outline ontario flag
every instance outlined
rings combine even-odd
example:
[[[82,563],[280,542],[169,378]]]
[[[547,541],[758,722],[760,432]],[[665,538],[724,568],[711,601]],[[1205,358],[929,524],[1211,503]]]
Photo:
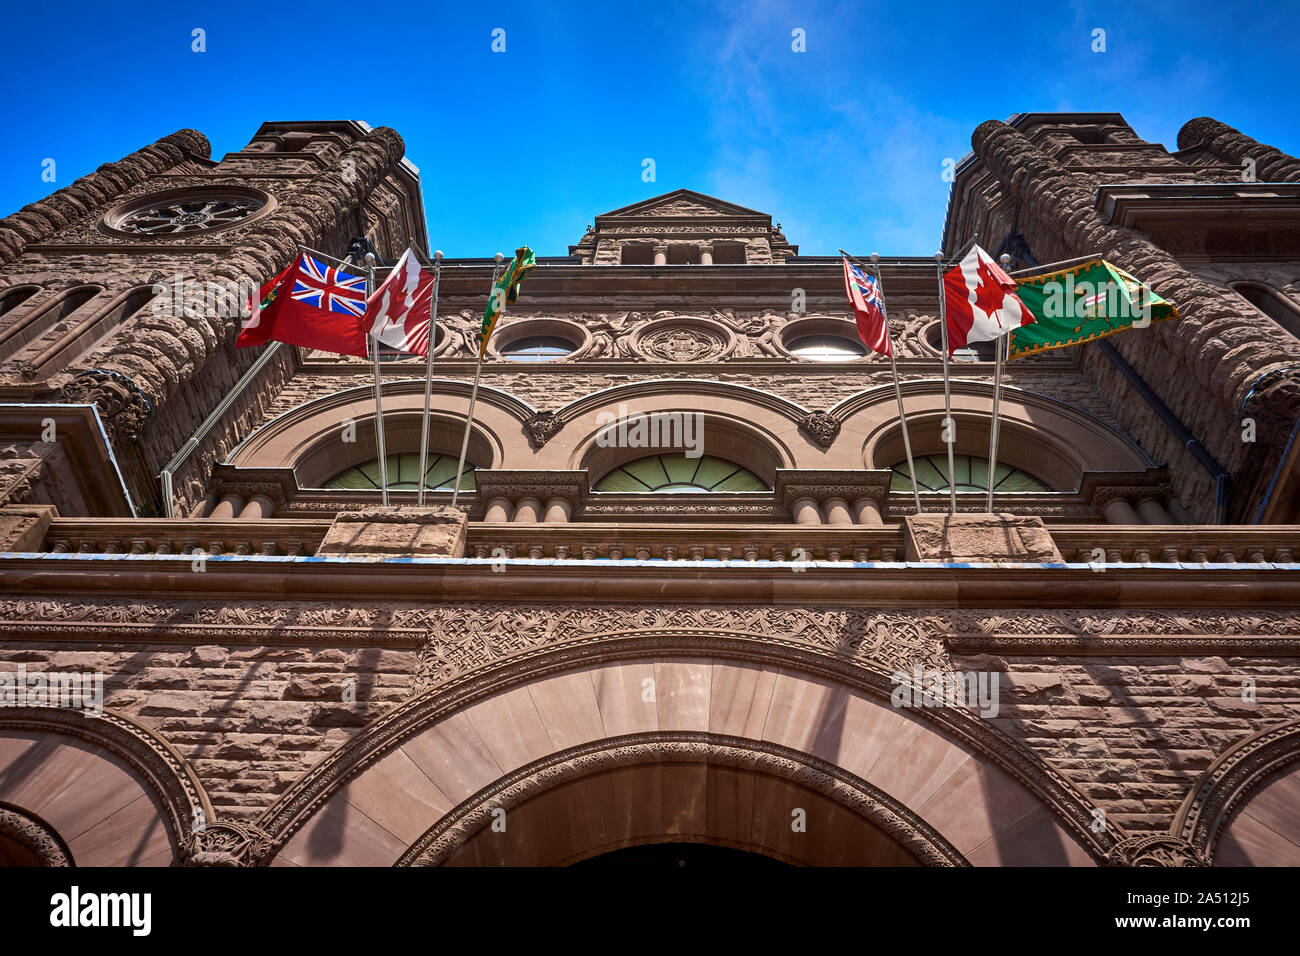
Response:
[[[854,311],[857,326],[861,339],[868,348],[881,355],[890,356],[892,351],[885,312],[883,294],[878,280],[844,258],[843,265],[846,294]]]
[[[390,274],[368,300],[365,318],[371,333],[382,343],[401,351],[427,357],[430,337],[431,302],[435,276],[421,266],[413,250],[408,248]]]
[[[236,340],[236,347],[254,346],[276,341],[337,353],[367,357],[365,314],[366,279],[327,266],[307,253],[301,253],[287,269],[260,289],[261,303],[252,312]]]
[[[1034,323],[1034,317],[1015,294],[1016,282],[979,246],[975,245],[961,263],[945,274],[943,279],[949,354],[974,342],[995,340],[1017,328]]]

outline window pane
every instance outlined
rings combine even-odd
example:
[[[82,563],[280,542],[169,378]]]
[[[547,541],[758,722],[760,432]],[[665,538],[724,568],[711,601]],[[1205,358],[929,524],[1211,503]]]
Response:
[[[710,456],[703,456],[697,459],[687,458],[684,453],[650,456],[624,465],[607,475],[597,483],[595,490],[602,492],[634,492],[681,493],[766,491],[768,487],[760,478],[733,463]]]

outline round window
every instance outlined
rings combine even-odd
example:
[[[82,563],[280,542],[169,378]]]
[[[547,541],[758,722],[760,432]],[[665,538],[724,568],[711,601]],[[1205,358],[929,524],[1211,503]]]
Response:
[[[220,230],[241,223],[268,208],[269,197],[255,190],[233,187],[212,187],[179,190],[143,197],[122,205],[105,216],[103,224],[116,233],[142,237],[168,237],[200,232]]]
[[[547,362],[564,357],[574,352],[574,346],[569,340],[556,336],[527,336],[510,342],[501,349],[502,356],[508,360],[520,362]]]
[[[866,349],[861,343],[835,335],[811,335],[797,339],[788,346],[790,352],[800,357],[814,361],[831,362],[851,361],[866,355]]]

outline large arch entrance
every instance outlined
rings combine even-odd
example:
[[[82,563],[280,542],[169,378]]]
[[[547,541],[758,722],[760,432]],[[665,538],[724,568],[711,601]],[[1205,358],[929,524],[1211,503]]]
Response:
[[[1095,865],[1105,854],[1070,822],[1089,818],[1078,796],[1055,786],[1021,755],[999,758],[933,719],[890,706],[888,691],[849,684],[790,664],[729,657],[715,655],[670,658],[635,655],[598,661],[540,660],[509,678],[473,678],[473,691],[426,695],[381,718],[367,732],[302,778],[258,823],[271,836],[265,861],[275,865],[567,864],[636,845],[697,842],[804,864]],[[792,826],[800,809],[803,829]]]

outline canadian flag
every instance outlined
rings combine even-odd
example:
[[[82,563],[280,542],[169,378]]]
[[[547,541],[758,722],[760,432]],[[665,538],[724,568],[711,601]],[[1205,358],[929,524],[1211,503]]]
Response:
[[[411,354],[427,356],[430,336],[431,304],[434,276],[421,266],[414,252],[408,247],[391,273],[368,300],[365,317],[370,323],[370,334],[386,345]]]
[[[1016,282],[981,248],[976,244],[962,262],[944,275],[944,290],[949,354],[974,342],[994,340],[1021,326],[1034,323],[1034,317],[1015,294]]]

